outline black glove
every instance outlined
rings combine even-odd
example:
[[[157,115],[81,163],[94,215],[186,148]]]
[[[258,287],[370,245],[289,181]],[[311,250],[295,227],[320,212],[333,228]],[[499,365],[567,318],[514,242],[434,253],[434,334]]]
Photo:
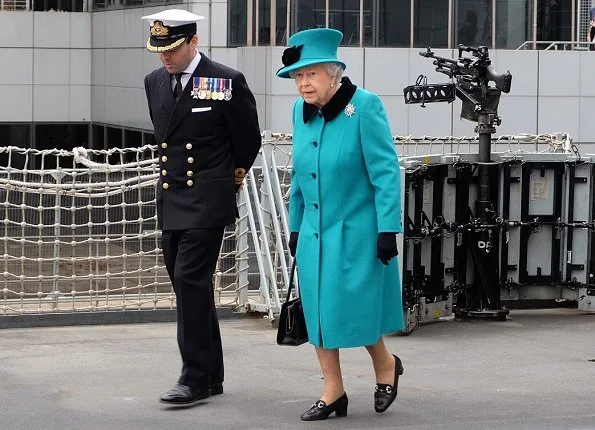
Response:
[[[398,251],[396,241],[396,233],[379,233],[377,243],[377,257],[384,265],[388,265],[389,261],[394,257],[398,255]]]
[[[297,247],[298,239],[299,232],[291,232],[289,241],[288,245],[289,247],[291,257],[295,257]]]

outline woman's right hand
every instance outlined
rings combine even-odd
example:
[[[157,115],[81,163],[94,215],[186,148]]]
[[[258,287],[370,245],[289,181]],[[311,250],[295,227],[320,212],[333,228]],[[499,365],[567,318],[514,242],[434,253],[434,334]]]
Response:
[[[297,247],[298,239],[299,232],[291,232],[289,241],[288,245],[289,247],[291,257],[295,257]]]

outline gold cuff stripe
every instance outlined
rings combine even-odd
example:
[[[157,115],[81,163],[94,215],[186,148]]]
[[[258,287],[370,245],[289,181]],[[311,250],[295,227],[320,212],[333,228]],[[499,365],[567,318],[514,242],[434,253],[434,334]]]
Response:
[[[149,51],[154,52],[162,52],[172,50],[176,48],[182,44],[186,38],[187,37],[181,37],[183,38],[179,39],[171,44],[166,46],[160,47],[152,46],[150,43],[150,38],[147,42],[146,46]]]

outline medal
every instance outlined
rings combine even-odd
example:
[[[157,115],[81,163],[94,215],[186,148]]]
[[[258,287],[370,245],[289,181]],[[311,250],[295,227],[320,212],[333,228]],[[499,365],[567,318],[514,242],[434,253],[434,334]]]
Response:
[[[206,78],[207,80],[206,85],[207,83],[206,98],[207,100],[211,100],[211,82],[210,78]]]
[[[204,100],[206,97],[205,85],[205,81],[203,77],[200,78],[200,82],[199,87],[200,89],[198,94],[198,98],[202,100]]]
[[[226,101],[230,101],[232,98],[232,80],[230,79],[226,79],[226,81],[228,85],[224,92],[224,100]]]
[[[218,97],[219,100],[224,100],[225,94],[223,90],[224,88],[224,79],[220,78],[219,80],[218,78],[218,90],[219,94]]]
[[[217,100],[219,99],[218,84],[218,79],[213,79],[213,91],[211,96],[213,100]]]
[[[199,98],[199,78],[197,77],[193,77],[193,87],[191,93],[192,97],[195,99]]]

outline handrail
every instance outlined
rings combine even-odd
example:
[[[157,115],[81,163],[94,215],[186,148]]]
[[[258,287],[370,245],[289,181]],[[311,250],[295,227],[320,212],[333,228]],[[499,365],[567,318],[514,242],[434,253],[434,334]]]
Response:
[[[589,45],[593,44],[591,42],[581,41],[525,41],[515,50],[529,50],[538,49],[538,46],[545,46],[545,50],[569,50],[567,49],[570,45],[575,50],[589,50]]]
[[[31,10],[30,0],[0,0],[0,11],[6,11],[27,10]]]
[[[0,0],[0,11],[33,11],[33,0]],[[53,11],[60,12],[89,12],[89,5],[91,0],[69,0],[66,6],[63,1],[62,7],[65,8],[56,10],[52,8],[44,12],[49,12]]]

